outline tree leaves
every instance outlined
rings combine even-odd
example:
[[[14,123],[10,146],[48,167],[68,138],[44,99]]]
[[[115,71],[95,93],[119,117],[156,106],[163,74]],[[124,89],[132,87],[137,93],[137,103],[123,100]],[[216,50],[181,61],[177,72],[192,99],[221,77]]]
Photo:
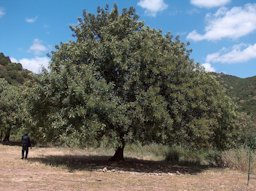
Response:
[[[189,58],[190,50],[187,49],[187,45],[181,42],[178,37],[174,38],[170,34],[164,35],[159,31],[149,28],[139,21],[134,8],[125,9],[120,13],[116,5],[113,10],[99,8],[96,16],[85,11],[77,26],[72,27],[76,40],[60,44],[53,53],[50,72],[42,75],[37,86],[33,91],[29,99],[32,115],[38,126],[43,126],[45,135],[60,141],[68,141],[67,137],[75,138],[75,142],[88,144],[94,140],[100,140],[103,136],[115,145],[124,145],[125,143],[138,141],[142,143],[157,142],[167,144],[180,144],[191,145],[195,147],[209,147],[226,148],[232,140],[232,134],[235,127],[233,122],[235,118],[235,107],[222,88],[211,74],[206,73],[195,63]]]
[[[19,87],[11,85],[4,79],[0,78],[0,140],[4,139],[5,141],[9,141],[11,130],[12,129],[18,129],[20,126],[22,122],[23,115],[22,114],[22,97],[21,90]]]

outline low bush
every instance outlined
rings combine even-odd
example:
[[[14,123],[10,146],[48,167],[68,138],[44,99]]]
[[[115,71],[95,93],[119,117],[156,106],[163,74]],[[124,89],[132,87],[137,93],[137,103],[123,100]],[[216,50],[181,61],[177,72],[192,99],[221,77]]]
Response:
[[[198,149],[193,149],[186,147],[178,146],[174,146],[169,148],[169,152],[167,153],[166,154],[165,159],[166,161],[176,163],[190,165],[212,165],[216,166],[219,165],[220,156],[220,152],[214,150]]]

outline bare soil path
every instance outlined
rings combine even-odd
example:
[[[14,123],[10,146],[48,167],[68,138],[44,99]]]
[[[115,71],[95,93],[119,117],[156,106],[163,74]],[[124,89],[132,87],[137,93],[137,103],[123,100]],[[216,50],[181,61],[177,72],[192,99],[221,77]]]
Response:
[[[150,161],[139,159],[128,158],[125,162],[119,163],[109,163],[107,160],[109,156],[100,156],[88,151],[64,149],[65,148],[34,148],[30,151],[28,160],[20,160],[20,147],[16,146],[12,146],[0,145],[0,191],[93,191],[99,190],[110,191],[153,191],[151,190],[160,191],[256,191],[256,179],[255,175],[252,176],[249,187],[247,184],[247,174],[241,172],[228,169],[221,169],[202,167],[177,166],[158,161]]]

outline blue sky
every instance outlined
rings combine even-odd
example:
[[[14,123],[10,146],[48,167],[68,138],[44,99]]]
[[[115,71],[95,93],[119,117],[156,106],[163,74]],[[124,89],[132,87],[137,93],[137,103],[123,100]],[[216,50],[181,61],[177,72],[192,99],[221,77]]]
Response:
[[[256,0],[125,0],[114,1],[86,0],[0,0],[0,51],[11,58],[12,61],[21,63],[24,67],[36,73],[40,72],[42,66],[47,67],[50,60],[47,55],[57,45],[61,42],[66,42],[70,40],[74,40],[69,26],[77,24],[77,18],[81,17],[84,10],[95,14],[98,6],[104,7],[107,3],[111,9],[115,2],[120,9],[126,7],[134,6],[143,23],[153,28],[162,30],[164,34],[170,31],[174,36],[179,35],[182,42],[191,42],[189,47],[193,50],[191,57],[194,61],[203,65],[207,71],[212,71],[221,72],[241,77],[256,76]]]

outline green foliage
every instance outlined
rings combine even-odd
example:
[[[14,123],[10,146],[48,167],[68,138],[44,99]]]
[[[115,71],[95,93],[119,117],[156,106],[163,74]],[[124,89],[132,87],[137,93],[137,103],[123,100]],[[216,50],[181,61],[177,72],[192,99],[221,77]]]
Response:
[[[9,141],[10,136],[13,129],[15,129],[19,128],[22,122],[22,118],[21,107],[22,102],[21,89],[18,87],[11,85],[4,79],[0,78],[0,140]]]
[[[251,149],[256,149],[256,127],[253,121],[251,116],[246,114],[247,113],[239,113],[236,124],[239,128],[239,129],[236,133],[238,134],[237,145],[239,147],[243,146]]]
[[[37,86],[30,90],[30,94],[28,96],[28,112],[32,114],[33,119],[35,119],[36,125],[38,128],[35,133],[43,140],[47,142],[54,142],[63,140],[65,137],[72,136],[75,134],[79,135],[86,139],[90,139],[95,131],[98,129],[104,128],[103,124],[99,123],[98,116],[96,116],[94,110],[96,111],[97,107],[101,107],[101,104],[108,104],[104,100],[103,96],[101,96],[101,92],[107,92],[105,85],[93,75],[92,71],[93,69],[89,66],[84,66],[78,67],[72,66],[68,66],[59,73],[54,71],[50,74],[45,74],[40,78]],[[87,128],[92,128],[93,131],[84,131],[89,129]]]
[[[196,149],[189,147],[175,146],[171,146],[168,151],[165,155],[165,160],[169,162],[180,164],[189,165],[210,165],[217,166],[222,165],[221,156],[221,152],[217,151],[218,150],[200,149]]]
[[[111,12],[107,9],[99,8],[96,15],[84,12],[83,17],[79,19],[79,24],[72,28],[76,40],[60,44],[53,53],[49,72],[45,72],[39,79],[37,85],[30,90],[27,101],[27,107],[34,123],[34,130],[38,136],[38,140],[42,140],[48,142],[86,145],[93,142],[107,139],[115,147],[121,146],[122,148],[128,143],[139,142],[144,145],[152,142],[166,144],[177,144],[189,145],[194,148],[205,147],[215,147],[222,149],[229,147],[234,143],[235,120],[236,116],[235,108],[230,98],[226,96],[220,85],[213,76],[205,72],[189,58],[189,51],[186,44],[182,43],[178,38],[173,38],[170,34],[164,35],[159,31],[149,28],[139,21],[134,8],[123,9],[121,14],[116,6]],[[70,138],[74,139],[74,143],[69,143]]]
[[[241,78],[229,75],[221,74],[214,74],[217,76],[217,80],[225,87],[227,92],[237,104],[240,112],[238,115],[236,123],[239,128],[236,133],[237,133],[238,141],[238,146],[245,146],[250,148],[251,149],[255,149],[256,147],[256,124],[255,126],[256,118],[256,104],[255,100],[256,92],[255,90],[256,86],[256,77],[252,77],[243,79]]]
[[[17,136],[21,134],[21,127],[25,125],[25,121],[24,119],[28,117],[27,113],[24,107],[25,105],[25,97],[23,97],[23,90],[27,88],[25,88],[25,84],[31,82],[35,82],[35,77],[32,73],[27,70],[23,70],[21,63],[12,63],[10,59],[2,53],[0,53],[0,112],[0,139],[5,141],[9,141],[10,137],[17,139]]]

